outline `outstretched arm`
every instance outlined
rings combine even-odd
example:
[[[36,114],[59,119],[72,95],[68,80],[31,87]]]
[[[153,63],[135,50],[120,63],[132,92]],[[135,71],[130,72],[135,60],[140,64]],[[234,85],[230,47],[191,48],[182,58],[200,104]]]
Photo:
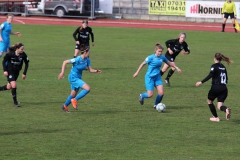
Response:
[[[94,73],[102,73],[102,71],[98,69],[94,69],[90,66],[88,66],[88,68],[89,72]]]
[[[168,61],[168,63],[167,64],[171,66],[172,67],[173,67],[180,73],[182,73],[181,69],[177,67],[175,63],[173,62]]]
[[[200,86],[202,84],[212,78],[213,75],[212,72],[210,72],[207,77],[206,76],[203,80],[196,83],[196,87]]]
[[[17,35],[19,38],[21,35],[21,33],[19,32],[11,32],[12,35]]]
[[[70,63],[70,60],[65,60],[62,65],[62,69],[60,74],[58,75],[58,79],[60,79],[64,77],[64,73],[65,71],[66,65]]]
[[[144,62],[146,61],[142,62],[137,70],[134,74],[133,76],[134,78],[137,77],[138,74],[143,67],[145,64],[146,66],[146,62]]]

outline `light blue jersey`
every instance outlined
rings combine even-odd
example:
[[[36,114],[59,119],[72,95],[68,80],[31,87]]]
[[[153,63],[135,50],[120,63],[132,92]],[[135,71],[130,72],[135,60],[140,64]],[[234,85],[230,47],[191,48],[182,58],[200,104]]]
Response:
[[[79,56],[75,58],[69,60],[71,64],[72,63],[73,64],[72,68],[68,77],[68,79],[71,85],[71,90],[73,90],[78,91],[80,87],[81,89],[82,87],[85,83],[82,79],[81,81],[82,75],[82,71],[86,69],[87,66],[91,66],[91,63],[89,58],[84,59],[83,60],[81,56]]]
[[[7,50],[10,46],[10,35],[12,31],[12,24],[7,22],[3,22],[5,23],[2,23],[0,27],[1,29],[1,36],[3,40],[3,42],[0,42],[0,52],[7,52]]]
[[[153,54],[149,56],[145,59],[145,61],[148,65],[148,69],[145,75],[145,82],[146,90],[148,90],[153,91],[155,86],[163,85],[163,84],[160,73],[160,67],[162,66],[162,62],[168,63],[168,59],[164,56],[162,55],[158,57],[154,54]]]
[[[149,56],[145,59],[145,61],[148,65],[148,69],[146,73],[146,76],[151,77],[153,77],[159,74],[160,74],[160,67],[162,66],[162,62],[163,62],[167,63],[168,61],[168,60],[164,55],[160,55],[158,58],[155,54],[153,54]]]
[[[91,63],[89,58],[85,58],[84,61],[81,56],[78,56],[78,57],[71,59],[70,58],[70,63],[74,64],[73,65],[72,69],[71,70],[70,74],[76,78],[77,78],[81,79],[82,75],[82,71],[86,69],[87,66],[91,66]]]

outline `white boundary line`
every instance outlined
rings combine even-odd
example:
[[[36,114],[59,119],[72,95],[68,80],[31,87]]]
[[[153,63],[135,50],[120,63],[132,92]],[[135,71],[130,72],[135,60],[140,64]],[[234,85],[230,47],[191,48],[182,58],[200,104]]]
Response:
[[[203,25],[199,25],[198,23],[194,24],[187,24],[184,22],[180,23],[182,22],[171,23],[167,22],[156,23],[158,22],[134,22],[118,21],[116,20],[115,22],[109,21],[101,21],[97,20],[95,21],[90,21],[91,23],[104,24],[118,24],[135,25],[141,25],[158,26],[175,26],[177,25],[183,27],[190,27],[213,28],[221,28],[222,26],[217,24],[215,25],[210,25],[206,23]],[[82,20],[65,19],[61,19],[39,18],[21,18],[17,19],[13,19],[23,24],[25,24],[26,23],[18,19],[27,20],[43,21],[47,21],[64,22],[74,22],[79,23],[80,26]]]
[[[14,18],[13,20],[23,24],[24,24],[26,23],[22,21]]]

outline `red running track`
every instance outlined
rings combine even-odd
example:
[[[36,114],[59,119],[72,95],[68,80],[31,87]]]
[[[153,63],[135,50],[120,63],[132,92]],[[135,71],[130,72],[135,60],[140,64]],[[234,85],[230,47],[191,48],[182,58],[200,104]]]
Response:
[[[89,20],[89,25],[92,26],[114,27],[138,28],[147,28],[160,29],[191,30],[205,31],[220,32],[221,30],[221,24],[217,23],[205,23],[183,22],[177,22],[161,21],[133,20],[111,19],[98,19],[94,20]],[[83,19],[73,18],[65,18],[51,17],[35,16],[27,17],[15,16],[14,19],[13,24],[21,23],[22,24],[31,24],[52,25],[67,25],[80,26]],[[234,32],[232,25],[233,24],[227,24],[226,27],[225,32]],[[6,21],[6,16],[0,16],[0,21],[2,22]]]

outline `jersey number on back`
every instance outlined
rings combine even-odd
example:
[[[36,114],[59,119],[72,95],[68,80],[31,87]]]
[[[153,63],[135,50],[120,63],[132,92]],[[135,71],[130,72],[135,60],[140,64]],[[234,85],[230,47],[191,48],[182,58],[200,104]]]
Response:
[[[225,73],[221,73],[220,75],[221,79],[221,84],[226,84],[226,74]]]

